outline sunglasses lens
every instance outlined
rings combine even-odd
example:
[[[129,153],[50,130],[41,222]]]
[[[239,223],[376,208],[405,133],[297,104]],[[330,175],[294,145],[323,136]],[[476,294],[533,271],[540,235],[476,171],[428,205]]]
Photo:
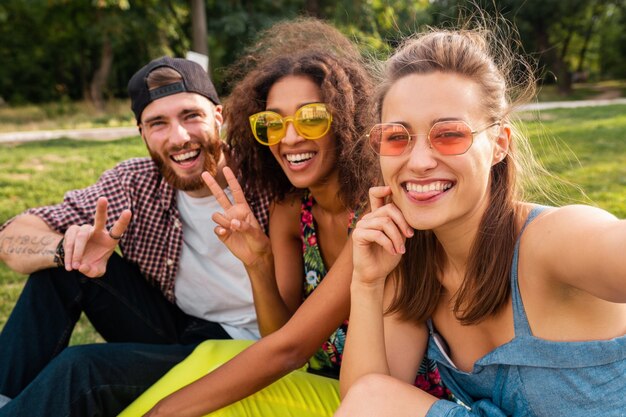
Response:
[[[380,124],[373,127],[369,135],[370,143],[375,151],[382,156],[396,156],[402,154],[410,143],[410,137],[408,132],[404,126],[397,124]]]
[[[282,118],[277,113],[267,111],[265,112],[257,113],[251,117],[251,121],[254,137],[260,142],[266,145],[272,145],[279,142],[284,135],[284,124]]]
[[[303,106],[297,110],[296,114],[292,117],[284,117],[272,111],[264,111],[253,115],[249,118],[252,130],[255,137],[259,142],[265,145],[274,145],[281,141],[285,135],[287,130],[286,127],[288,122],[292,121],[298,134],[306,139],[318,139],[325,135],[330,129],[332,120],[332,116],[323,103],[314,103]]]
[[[465,122],[457,121],[451,121],[449,122],[439,122],[434,124],[430,130],[429,137],[431,145],[442,155],[459,155],[465,153],[470,147],[472,143],[472,133],[471,129]]]
[[[303,106],[296,112],[294,123],[296,129],[301,136],[307,139],[318,139],[325,135],[329,131],[332,119],[331,115],[324,104],[320,103],[315,103]]]

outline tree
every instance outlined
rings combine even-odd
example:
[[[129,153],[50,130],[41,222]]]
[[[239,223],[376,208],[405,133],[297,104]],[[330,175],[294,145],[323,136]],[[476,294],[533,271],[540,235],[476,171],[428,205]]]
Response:
[[[626,79],[626,31],[623,30],[626,25],[626,1],[622,0],[608,6],[605,18],[600,26],[600,37],[598,49],[599,63],[599,71],[607,78],[615,78]]]
[[[49,0],[3,0],[0,4],[0,70],[0,93],[7,101],[15,103],[29,101],[36,102],[57,100],[61,98],[93,100],[97,106],[102,106],[106,98],[112,96],[125,96],[127,82],[133,72],[148,60],[163,54],[183,55],[189,46],[186,23],[189,15],[189,6],[186,0]]]
[[[407,35],[422,30],[425,25],[455,24],[461,10],[475,11],[477,4],[494,16],[497,10],[518,27],[526,51],[535,54],[544,72],[544,82],[555,78],[562,91],[569,91],[572,70],[589,70],[624,76],[626,53],[624,0],[454,0],[269,0],[28,0],[1,0],[0,5],[0,91],[0,96],[11,103],[48,101],[62,99],[90,99],[100,108],[110,96],[126,96],[127,81],[137,68],[149,60],[162,55],[183,56],[190,49],[210,55],[211,73],[219,93],[228,94],[228,86],[222,84],[229,74],[228,68],[254,40],[256,33],[281,20],[305,14],[328,20],[366,49],[367,54],[383,58]]]
[[[96,25],[101,38],[101,44],[100,55],[97,69],[95,71],[91,80],[88,97],[98,111],[103,112],[105,105],[103,94],[105,88],[113,65],[114,56],[111,38],[119,33],[122,29],[120,23],[120,19],[119,12],[129,9],[129,5],[127,0],[98,0],[95,4],[95,9]]]
[[[489,0],[470,0],[464,1],[436,0],[432,4],[442,10],[453,11],[452,15],[456,18],[460,9],[471,11],[475,9],[475,4],[479,4],[482,9],[493,15],[500,14],[514,23],[518,30],[526,51],[536,54],[542,73],[543,82],[554,80],[560,92],[565,95],[571,91],[573,69],[583,68],[591,40],[599,29],[598,21],[602,19],[613,3],[623,2],[623,0],[526,0],[522,2],[515,0],[500,0],[496,2]]]
[[[194,51],[208,56],[207,29],[205,4],[204,0],[191,0],[191,6],[192,14],[191,12],[192,28],[192,50]]]

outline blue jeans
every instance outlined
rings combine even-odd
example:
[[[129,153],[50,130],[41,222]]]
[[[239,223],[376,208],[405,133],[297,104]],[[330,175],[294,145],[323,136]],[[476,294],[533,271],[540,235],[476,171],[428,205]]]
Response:
[[[0,410],[0,416],[101,416],[117,414],[172,367],[186,357],[199,342],[208,339],[226,339],[231,338],[220,325],[186,315],[144,279],[136,265],[130,264],[114,253],[109,261],[105,276],[95,279],[88,278],[77,272],[69,272],[59,268],[38,271],[29,277],[22,293],[0,335],[0,393],[14,399]],[[85,313],[95,328],[108,343],[67,347],[72,332],[81,312]]]

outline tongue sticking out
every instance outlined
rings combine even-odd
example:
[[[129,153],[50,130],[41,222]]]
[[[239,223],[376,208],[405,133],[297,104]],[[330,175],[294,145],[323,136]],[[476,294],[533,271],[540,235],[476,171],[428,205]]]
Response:
[[[410,196],[415,200],[420,201],[425,201],[430,199],[444,192],[440,191],[429,191],[431,192],[419,193],[409,192]]]
[[[406,190],[409,195],[414,199],[418,201],[425,201],[444,193],[454,185],[450,182],[439,181],[428,184],[423,185],[411,183],[406,183]]]

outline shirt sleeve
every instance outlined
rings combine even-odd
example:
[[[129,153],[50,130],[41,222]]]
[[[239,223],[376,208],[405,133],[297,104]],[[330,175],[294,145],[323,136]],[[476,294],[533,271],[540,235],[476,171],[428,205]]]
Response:
[[[507,417],[504,412],[489,400],[483,399],[472,404],[471,410],[464,406],[448,400],[438,400],[433,404],[426,415],[426,417]]]
[[[93,224],[96,204],[98,198],[104,196],[108,199],[107,222],[107,227],[111,227],[114,222],[118,219],[124,209],[129,207],[129,200],[122,185],[121,173],[118,166],[105,172],[100,178],[97,183],[86,188],[67,192],[62,203],[55,205],[39,207],[27,210],[22,214],[30,214],[38,216],[54,230],[60,233],[64,233],[72,225]],[[14,218],[5,223],[0,230],[4,229]]]

